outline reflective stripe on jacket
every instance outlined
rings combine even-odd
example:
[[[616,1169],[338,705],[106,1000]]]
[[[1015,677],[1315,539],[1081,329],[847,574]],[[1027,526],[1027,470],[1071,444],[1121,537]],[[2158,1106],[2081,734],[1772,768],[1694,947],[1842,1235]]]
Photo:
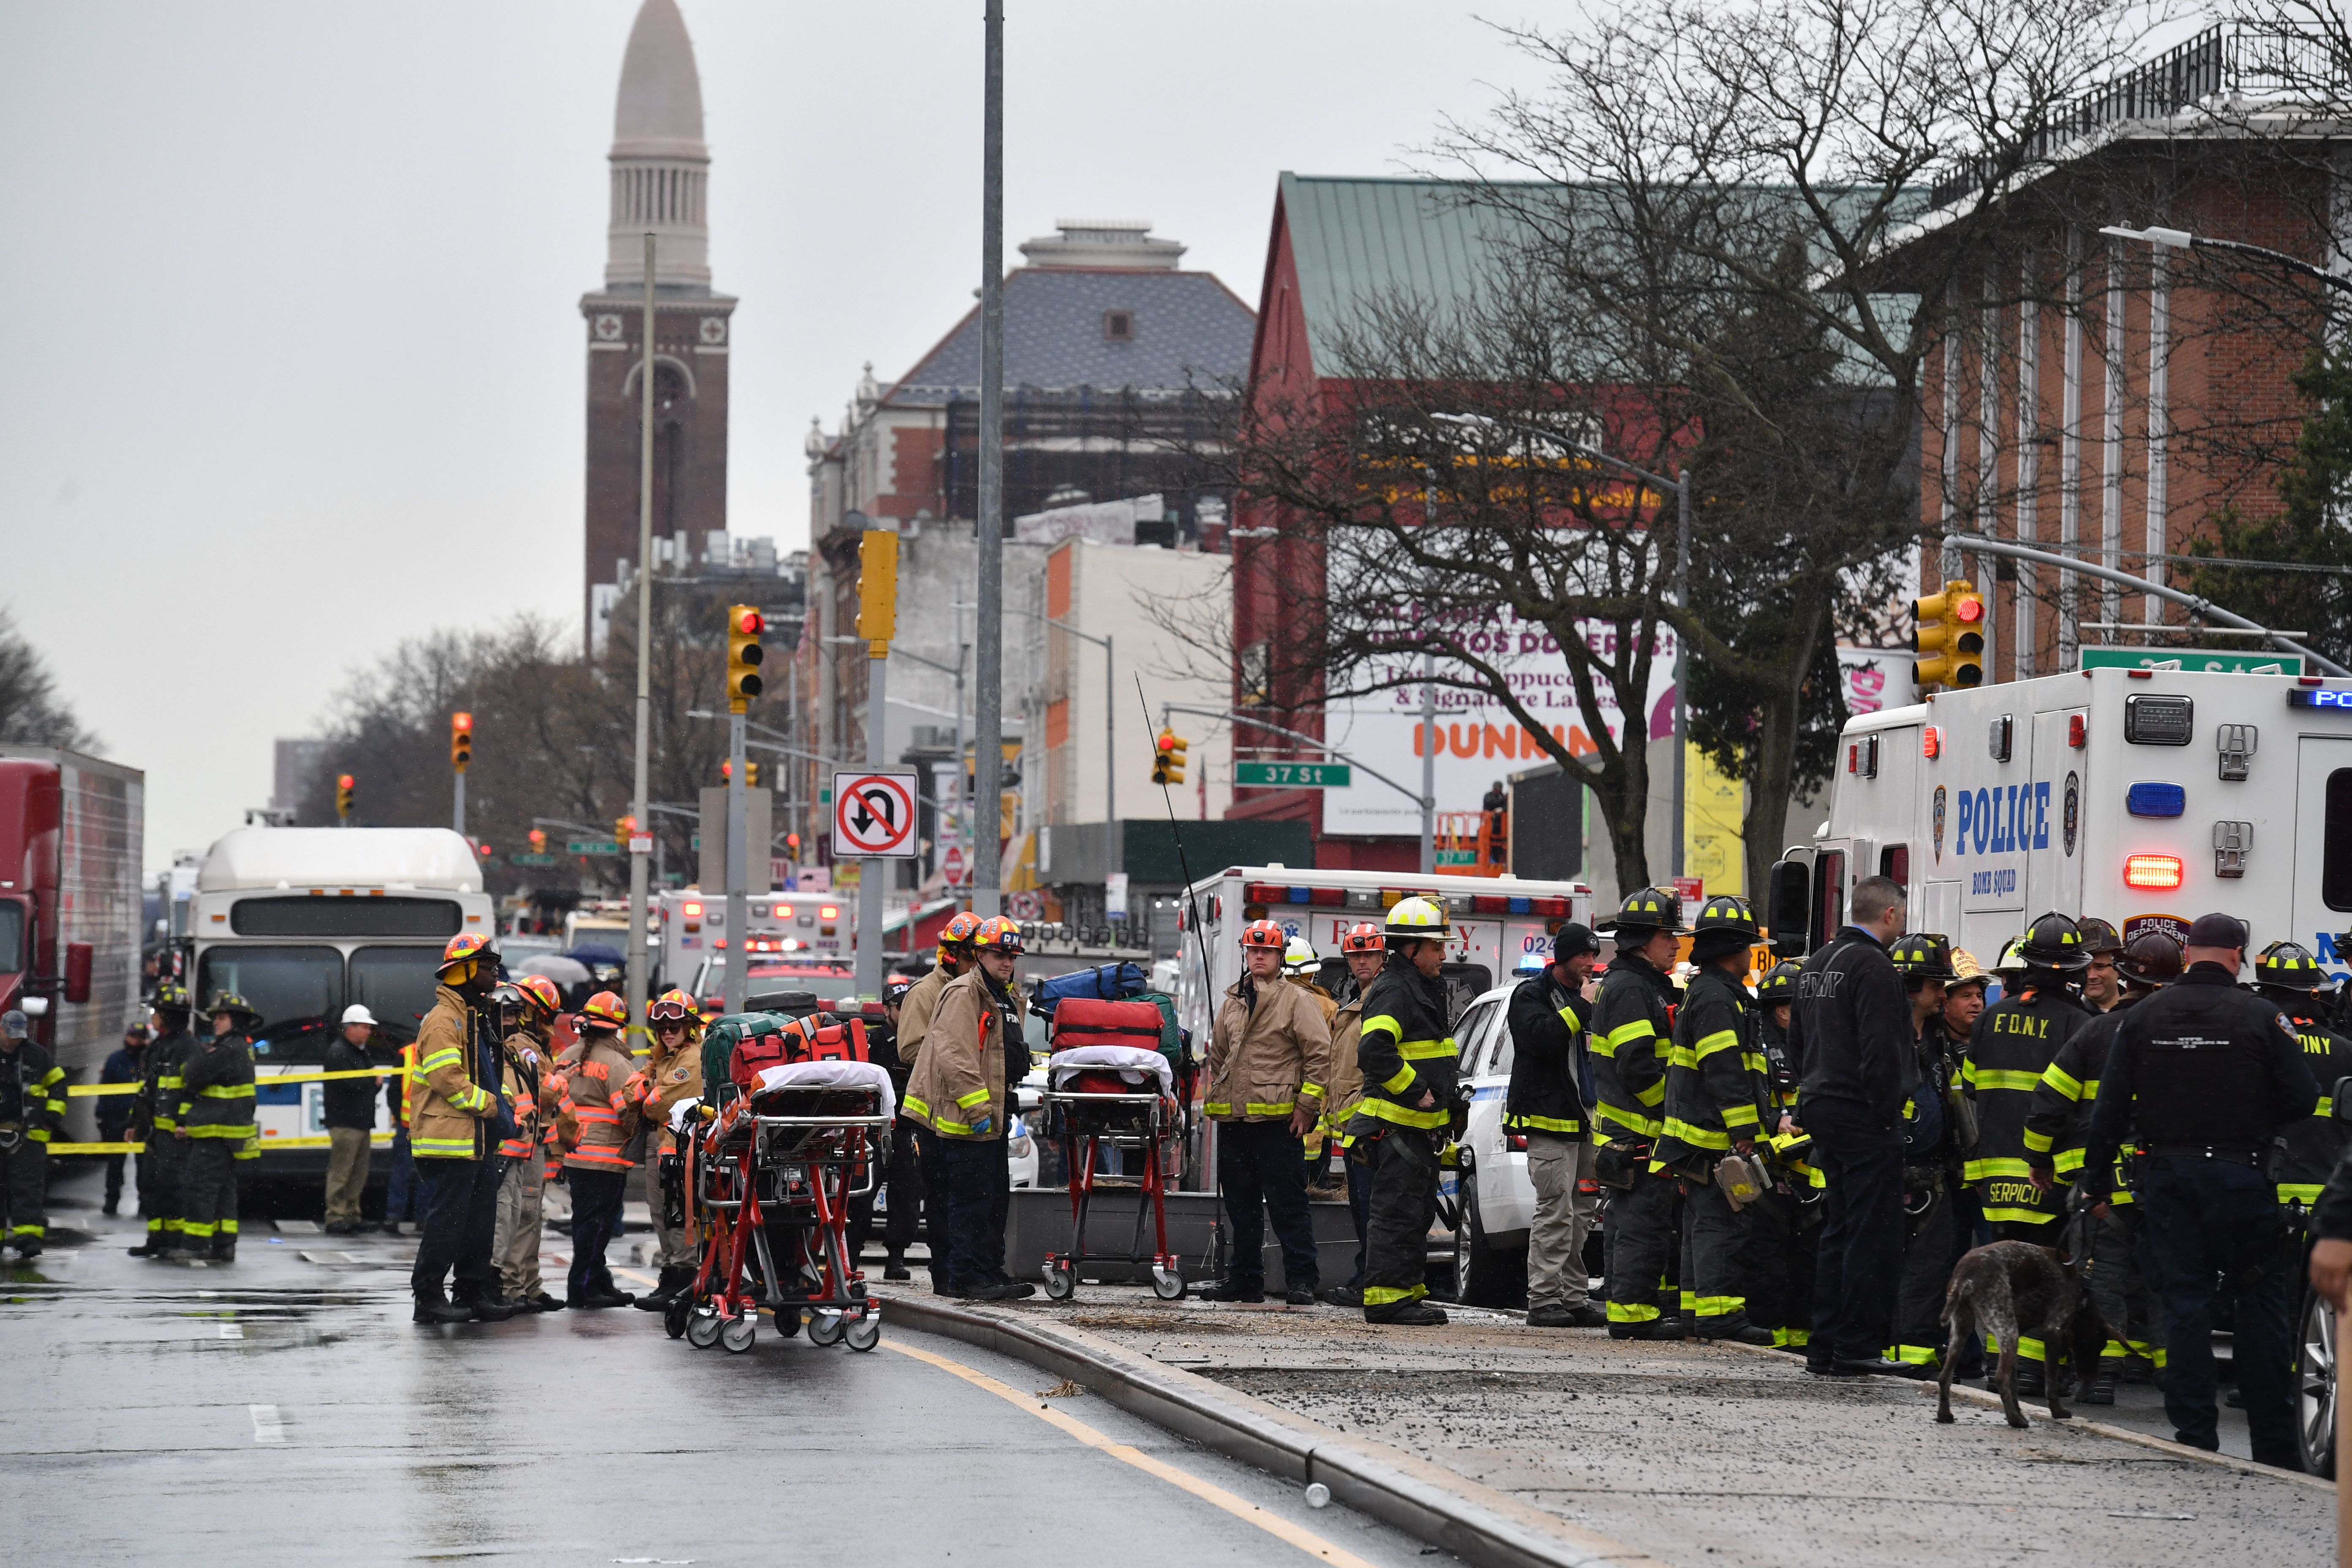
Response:
[[[1503,1125],[1513,1131],[1580,1139],[1585,1131],[1585,1110],[1576,1080],[1576,1063],[1587,1005],[1580,996],[1559,985],[1549,971],[1520,982],[1506,1003],[1506,1020],[1512,1044],[1512,1063]]]
[[[480,1070],[474,1033],[478,1025],[474,1010],[460,993],[445,985],[437,989],[436,1003],[422,1022],[415,1043],[407,1092],[411,1153],[415,1158],[481,1159],[487,1143],[485,1121],[494,1121],[498,1097],[478,1079]]]
[[[244,1037],[234,1033],[198,1042],[184,1064],[177,1124],[191,1138],[228,1139],[243,1143],[257,1137],[255,1071],[251,1047]]]
[[[1358,1041],[1358,1064],[1362,1076],[1362,1097],[1348,1130],[1355,1138],[1379,1131],[1383,1124],[1427,1130],[1445,1129],[1451,1121],[1455,1090],[1458,1050],[1445,1020],[1443,982],[1422,976],[1402,953],[1392,953],[1364,994]],[[1429,1108],[1418,1104],[1425,1094],[1433,1098]]]
[[[1589,1049],[1594,1068],[1596,1102],[1592,1108],[1597,1137],[1654,1139],[1663,1133],[1667,1053],[1671,1047],[1673,991],[1667,978],[1637,952],[1620,951],[1602,975],[1592,1005]]]
[[[956,978],[944,965],[935,963],[933,968],[916,981],[901,1001],[897,1037],[898,1058],[910,1070],[919,1059],[921,1047],[946,987]]]
[[[1979,1132],[1978,1144],[1964,1166],[1964,1179],[1977,1185],[1981,1210],[1988,1221],[2045,1224],[2060,1217],[2063,1195],[2056,1187],[2042,1193],[2032,1184],[2026,1127],[2036,1092],[2059,1049],[2095,1016],[2063,991],[2053,993],[2030,984],[1985,1011],[1976,1022],[1962,1068],[1963,1089],[1975,1104]]]
[[[615,1033],[601,1032],[586,1036],[558,1060],[561,1087],[558,1109],[565,1153],[563,1163],[567,1169],[628,1170],[634,1166],[624,1151],[639,1126],[638,1107],[631,1099],[631,1081],[635,1073],[632,1058],[620,1048]]]
[[[1736,1142],[1759,1138],[1771,1096],[1765,1060],[1758,1041],[1754,1004],[1744,985],[1718,966],[1701,964],[1690,981],[1675,1018],[1664,1084],[1663,1132],[1655,1147],[1653,1169],[1678,1163],[1685,1164],[1730,1152]]]
[[[1358,1056],[1362,1012],[1362,996],[1359,994],[1339,1007],[1332,1019],[1331,1078],[1327,1089],[1321,1127],[1342,1150],[1353,1142],[1345,1128],[1363,1098],[1363,1077]]]
[[[1312,992],[1278,976],[1260,984],[1246,976],[1226,991],[1214,1017],[1208,1058],[1209,1083],[1203,1104],[1203,1114],[1217,1120],[1263,1121],[1289,1119],[1302,1098],[1317,1102],[1308,1109],[1319,1111],[1329,1077],[1330,1035],[1319,998]]]
[[[923,1037],[922,1051],[910,1075],[902,1113],[944,1137],[977,1142],[1005,1136],[1004,1100],[1009,1065],[1004,1061],[1003,1013],[978,966],[945,984]]]

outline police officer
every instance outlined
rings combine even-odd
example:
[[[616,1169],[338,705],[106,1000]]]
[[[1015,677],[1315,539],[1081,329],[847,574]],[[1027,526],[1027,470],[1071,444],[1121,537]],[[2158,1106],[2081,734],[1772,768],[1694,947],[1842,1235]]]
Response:
[[[2078,1181],[2085,1157],[2090,1118],[2109,1052],[2126,1012],[2179,975],[2183,967],[2179,942],[2164,931],[2151,930],[2137,935],[2116,964],[2121,991],[2113,1006],[2078,1031],[2058,1050],[2034,1092],[2024,1134],[2035,1185],[2044,1191]],[[2160,1310],[2137,1261],[2137,1213],[2132,1192],[2119,1187],[2112,1191],[2105,1215],[2089,1215],[2089,1290],[2109,1332],[2084,1403],[2112,1405],[2117,1383],[2135,1356],[2144,1382],[2164,1360]],[[2040,1386],[2039,1342],[2021,1341],[2017,1373],[2021,1392]]]
[[[215,1262],[234,1262],[238,1231],[237,1161],[257,1139],[254,1062],[248,1036],[263,1023],[262,1016],[236,993],[217,992],[208,1008],[214,1033],[190,1049],[183,1067],[174,1138],[185,1142],[184,1246],[189,1256]]]
[[[1672,1034],[1671,1007],[1677,995],[1669,978],[1682,929],[1679,901],[1669,892],[1654,888],[1637,890],[1623,900],[1609,931],[1617,948],[1592,1001],[1589,1049],[1593,1064],[1596,1100],[1592,1109],[1596,1135],[1607,1142],[1595,1164],[1619,1189],[1611,1205],[1604,1238],[1608,1326],[1612,1338],[1676,1340],[1684,1333],[1680,1317],[1667,1309],[1666,1277],[1676,1266],[1679,1250],[1678,1188],[1675,1176],[1651,1167],[1654,1143],[1664,1131],[1665,1077]]]
[[[1583,1258],[1589,1218],[1580,1189],[1590,1170],[1592,1145],[1580,1083],[1586,1048],[1584,982],[1598,954],[1599,942],[1590,928],[1570,921],[1553,935],[1549,963],[1517,984],[1506,1007],[1513,1055],[1503,1126],[1525,1139],[1535,1207],[1528,1237],[1527,1271],[1529,1328],[1603,1327],[1608,1321],[1605,1310],[1589,1300],[1589,1278]]]
[[[136,1086],[143,1082],[142,1054],[152,1036],[146,1026],[134,1025],[126,1031],[121,1047],[107,1058],[100,1071],[100,1084],[131,1086],[133,1092],[102,1095],[93,1111],[100,1142],[118,1143],[126,1141],[133,1115]],[[133,1156],[120,1152],[104,1155],[105,1183],[102,1214],[116,1216],[124,1184],[126,1162]],[[148,1185],[148,1164],[144,1154],[136,1157],[134,1189],[143,1200]]]
[[[2026,1140],[2026,1122],[2036,1089],[2056,1052],[2095,1016],[2074,994],[2069,983],[2087,969],[2089,958],[2080,929],[2070,917],[2053,911],[2033,921],[2014,950],[2022,968],[2013,987],[1977,1019],[1963,1066],[1963,1086],[1975,1109],[1978,1142],[1963,1173],[1976,1190],[1983,1219],[1994,1237],[2053,1246],[2059,1240],[2054,1226],[2063,1216],[2063,1199],[2032,1182],[2033,1150]],[[2020,1358],[2034,1357],[2034,1350],[2021,1347]]]
[[[1683,1201],[1681,1298],[1683,1321],[1697,1338],[1769,1346],[1775,1336],[1748,1315],[1748,1257],[1752,1223],[1717,1184],[1717,1166],[1727,1155],[1748,1155],[1762,1134],[1771,1092],[1756,1037],[1753,1002],[1743,982],[1759,931],[1746,900],[1720,894],[1705,901],[1695,921],[1691,960],[1696,966],[1673,1025],[1661,1135],[1654,1148],[1651,1171],[1678,1178]]]
[[[2210,1450],[2219,1448],[2210,1336],[2217,1278],[2234,1297],[2233,1356],[2256,1461],[2288,1468],[2301,1468],[2294,1424],[2284,1230],[2275,1192],[2262,1168],[2272,1141],[2284,1127],[2312,1115],[2318,1097],[2294,1026],[2273,1002],[2236,988],[2245,930],[2232,916],[2200,915],[2188,932],[2181,979],[2125,1013],[2107,1058],[2094,1109],[2084,1173],[2084,1189],[2104,1209],[2116,1151],[2129,1138],[2144,1149],[2136,1180],[2147,1261],[2163,1302],[2168,1363],[2165,1406],[2180,1442]]]
[[[1801,1354],[1810,1346],[1815,1264],[1824,1179],[1810,1157],[1811,1144],[1795,1120],[1800,1078],[1788,1039],[1801,964],[1784,960],[1766,973],[1756,985],[1758,1037],[1772,1100],[1767,1134],[1778,1173],[1773,1185],[1747,1209],[1751,1223],[1753,1282],[1751,1318],[1772,1331],[1774,1348]]]
[[[141,1205],[147,1223],[143,1242],[128,1249],[131,1255],[152,1259],[168,1258],[177,1250],[184,1229],[186,1144],[176,1136],[178,1102],[185,1058],[196,1043],[190,1030],[191,1008],[185,987],[167,980],[158,985],[151,1016],[156,1036],[142,1056],[143,1085],[134,1102],[131,1136],[145,1145],[142,1160],[148,1171]]]
[[[1903,1104],[1899,1124],[1903,1143],[1905,1245],[1890,1358],[1924,1370],[1937,1368],[1943,1347],[1942,1319],[1946,1289],[1956,1255],[1953,1244],[1952,1159],[1955,1150],[1949,1100],[1958,1079],[1960,1053],[1942,1027],[1947,986],[1958,979],[1948,942],[1940,934],[1918,933],[1897,938],[1887,952],[1912,1004],[1919,1080]]]
[[[1456,1090],[1457,1046],[1449,1030],[1446,996],[1441,974],[1451,923],[1442,903],[1413,896],[1391,906],[1384,928],[1386,963],[1365,993],[1358,1050],[1364,1092],[1347,1131],[1370,1170],[1363,1310],[1367,1322],[1412,1326],[1443,1325],[1447,1314],[1426,1303],[1425,1261],[1428,1231],[1435,1217],[1441,1147],[1460,1111]]]
[[[0,1178],[4,1178],[7,1222],[5,1242],[27,1261],[42,1253],[46,1239],[46,1192],[47,1147],[54,1134],[63,1130],[66,1103],[64,1076],[47,1048],[31,1040],[29,1020],[24,1012],[13,1008],[0,1016]]]

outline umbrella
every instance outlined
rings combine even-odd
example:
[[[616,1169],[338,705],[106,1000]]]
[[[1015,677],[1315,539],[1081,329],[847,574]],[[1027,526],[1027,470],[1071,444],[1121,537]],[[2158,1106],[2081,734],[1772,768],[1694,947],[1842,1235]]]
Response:
[[[560,955],[587,965],[618,968],[624,965],[625,961],[622,952],[612,947],[596,943],[577,946]]]
[[[572,958],[554,954],[543,954],[523,961],[513,972],[519,975],[542,975],[562,989],[587,983],[593,978],[588,967]]]

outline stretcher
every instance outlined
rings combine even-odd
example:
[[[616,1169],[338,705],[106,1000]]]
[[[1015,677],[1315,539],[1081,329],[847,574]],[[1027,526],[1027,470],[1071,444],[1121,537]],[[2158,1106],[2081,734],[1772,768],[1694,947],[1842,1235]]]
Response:
[[[1073,1297],[1080,1267],[1091,1262],[1118,1261],[1150,1268],[1153,1291],[1160,1300],[1179,1300],[1188,1292],[1180,1260],[1168,1247],[1163,1195],[1182,1132],[1181,1108],[1174,1097],[1172,1068],[1159,1051],[1118,1045],[1084,1045],[1058,1051],[1047,1059],[1047,1086],[1041,1096],[1055,1131],[1064,1141],[1068,1161],[1073,1236],[1067,1251],[1046,1255],[1043,1268],[1045,1292],[1055,1300]],[[1133,1179],[1140,1193],[1133,1235],[1125,1256],[1088,1249],[1087,1215],[1106,1150],[1137,1152],[1141,1172]],[[1154,1230],[1153,1251],[1144,1251],[1147,1215]]]
[[[699,1350],[721,1343],[732,1353],[749,1352],[756,1339],[758,1310],[769,1310],[778,1331],[789,1337],[806,1321],[810,1342],[870,1352],[879,1341],[879,1310],[846,1247],[846,1225],[851,1200],[874,1192],[896,1106],[888,1073],[878,1064],[852,1059],[790,1061],[756,1069],[720,1107],[709,1110],[691,1100],[674,1110],[672,1125],[687,1143],[688,1225],[703,1242],[696,1279],[666,1312],[665,1328]]]

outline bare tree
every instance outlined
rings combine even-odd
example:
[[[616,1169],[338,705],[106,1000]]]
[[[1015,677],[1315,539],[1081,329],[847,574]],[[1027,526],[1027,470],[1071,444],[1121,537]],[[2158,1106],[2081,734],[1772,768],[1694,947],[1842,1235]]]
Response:
[[[10,615],[0,609],[0,742],[94,751],[100,742],[77,720],[70,707],[58,694],[55,680],[39,651],[17,630]]]

